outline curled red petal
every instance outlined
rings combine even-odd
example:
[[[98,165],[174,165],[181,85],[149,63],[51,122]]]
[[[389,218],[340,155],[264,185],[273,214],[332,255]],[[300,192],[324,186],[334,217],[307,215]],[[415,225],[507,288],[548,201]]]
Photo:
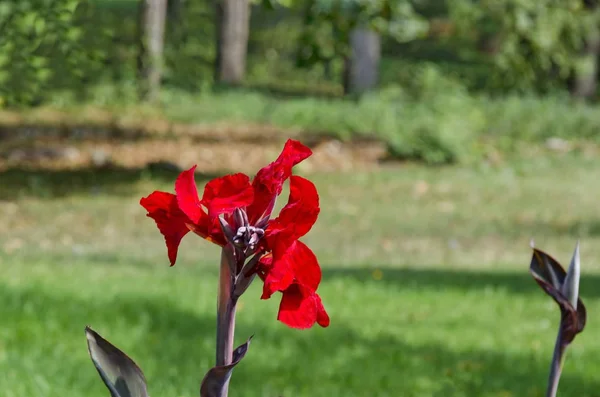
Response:
[[[198,194],[194,176],[196,166],[194,166],[187,171],[183,171],[178,177],[175,186],[178,207],[187,217],[187,227],[198,235],[212,242],[222,246],[227,244],[221,230],[218,219],[210,219],[202,207]]]
[[[290,193],[288,202],[282,210],[277,218],[270,221],[266,233],[266,237],[270,244],[274,244],[275,239],[285,239],[288,243],[301,237],[308,233],[316,221],[320,212],[318,191],[315,186],[311,181],[299,176],[291,176],[290,181]],[[279,242],[285,243],[284,240]]]
[[[316,291],[320,283],[322,275],[320,267],[316,257],[310,248],[300,241],[295,241],[287,247],[282,246],[276,247],[272,254],[272,259],[262,262],[262,269],[265,275],[262,281],[264,281],[262,299],[268,299],[275,291],[283,291],[289,287],[292,283],[296,283],[312,292]]]
[[[275,198],[281,193],[283,184],[291,174],[293,167],[311,155],[312,151],[307,147],[298,141],[289,139],[286,143],[282,151],[276,160],[260,170],[258,172],[252,183],[254,190],[254,202],[248,209],[249,220],[252,225],[263,217],[270,214],[273,208],[275,202]]]
[[[308,288],[312,291],[316,291],[320,283],[322,275],[321,269],[315,254],[313,252],[307,245],[300,241],[294,241],[286,251],[287,256],[291,266],[296,282]]]
[[[294,281],[293,263],[294,258],[290,255],[286,255],[285,252],[278,255],[274,253],[269,267],[263,267],[264,277],[263,291],[261,299],[268,299],[277,291],[282,291],[288,288]]]
[[[317,323],[322,327],[328,327],[330,324],[330,320],[329,316],[324,307],[322,303],[322,301],[319,295],[315,293],[315,296],[317,300]]]
[[[297,284],[292,284],[283,294],[277,319],[290,327],[300,329],[306,329],[311,327],[316,323],[324,327],[329,326],[329,318],[322,305],[320,297],[315,293]]]
[[[210,242],[211,242],[220,246],[225,246],[227,242],[217,218],[210,220],[207,215],[203,220],[205,220],[205,223],[196,224],[188,223],[187,226],[194,233]]]
[[[163,235],[167,246],[169,259],[172,267],[175,264],[179,245],[181,240],[190,230],[186,224],[190,221],[185,214],[179,208],[176,196],[170,193],[156,191],[148,196],[140,200],[140,204],[148,211],[147,216],[154,219],[159,230]]]
[[[178,177],[175,184],[175,188],[178,205],[182,212],[195,224],[206,223],[205,219],[207,216],[201,205],[199,198],[194,176],[196,165],[188,170],[182,172]]]
[[[250,183],[249,177],[242,173],[238,173],[214,179],[207,183],[205,187],[201,203],[208,209],[208,215],[212,218],[224,213],[230,213],[237,208],[244,208],[248,206],[253,202],[254,196],[254,191]]]
[[[257,268],[257,273],[260,278],[264,282],[268,273],[272,266],[273,260],[273,258],[272,253],[267,253],[260,258]]]

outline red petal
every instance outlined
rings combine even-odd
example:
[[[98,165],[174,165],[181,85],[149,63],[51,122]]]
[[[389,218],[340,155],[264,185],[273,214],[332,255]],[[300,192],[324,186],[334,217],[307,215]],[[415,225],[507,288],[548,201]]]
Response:
[[[322,303],[320,296],[318,294],[314,294],[317,300],[317,323],[322,327],[328,327],[330,324],[330,319]]]
[[[272,253],[267,253],[260,258],[259,263],[257,269],[257,273],[260,278],[264,282],[268,273],[272,267],[273,259]]]
[[[211,221],[207,216],[203,219],[207,223],[196,224],[188,223],[188,228],[194,233],[210,242],[214,243],[220,246],[225,246],[227,243],[218,220],[219,219],[215,218]]]
[[[263,268],[265,273],[263,291],[261,299],[269,299],[275,291],[282,291],[288,288],[294,281],[293,262],[293,253],[288,253],[284,248],[283,252],[274,252],[270,265],[270,267]]]
[[[289,259],[288,259],[291,263],[296,282],[308,288],[313,291],[316,291],[320,283],[322,275],[318,261],[315,255],[311,249],[301,241],[294,241],[287,251]]]
[[[329,326],[329,319],[322,305],[320,298],[317,294],[311,292],[302,287],[297,284],[292,284],[283,294],[277,319],[292,328],[305,329],[310,328],[317,322],[324,327]]]
[[[298,239],[306,234],[312,227],[316,221],[320,212],[319,203],[319,197],[315,185],[310,181],[299,176],[291,176],[290,181],[290,191],[289,200],[286,206],[281,210],[280,215],[269,223],[266,235],[270,244],[274,244],[273,239],[285,239],[289,241]]]
[[[196,166],[194,166],[188,170],[181,173],[176,181],[175,187],[178,206],[188,219],[188,228],[198,235],[212,242],[222,246],[226,244],[225,239],[223,235],[219,224],[218,219],[211,220],[202,207],[200,202],[194,177],[194,173]]]
[[[277,247],[273,252],[273,258],[269,267],[265,267],[266,276],[264,282],[262,299],[268,299],[275,291],[283,291],[289,287],[293,282],[301,285],[305,288],[312,292],[316,291],[321,280],[321,270],[316,257],[312,251],[303,243],[299,241],[295,241],[286,248],[282,246]]]
[[[189,221],[185,214],[180,209],[178,205],[176,196],[170,193],[155,191],[147,197],[141,199],[140,203],[148,212],[147,216],[155,220],[158,228],[163,235],[165,239],[168,250],[168,256],[172,267],[175,263],[179,244],[181,240],[189,231],[186,225]]]
[[[248,206],[253,202],[254,196],[254,191],[252,187],[248,176],[242,173],[238,173],[214,179],[207,183],[205,187],[201,203],[205,205],[208,210],[208,215],[212,218],[224,213],[230,213],[237,208],[244,208]]]
[[[201,206],[194,177],[196,167],[195,165],[187,171],[183,171],[178,177],[175,184],[175,189],[177,197],[177,201],[180,208],[194,224],[207,223],[206,214]]]
[[[266,215],[270,215],[274,205],[275,199],[281,192],[283,184],[291,174],[293,166],[307,158],[313,153],[310,149],[298,141],[289,139],[286,143],[281,153],[275,161],[260,170],[254,179],[252,184],[255,192],[253,204],[248,209],[249,218],[251,224],[256,223],[261,218]]]

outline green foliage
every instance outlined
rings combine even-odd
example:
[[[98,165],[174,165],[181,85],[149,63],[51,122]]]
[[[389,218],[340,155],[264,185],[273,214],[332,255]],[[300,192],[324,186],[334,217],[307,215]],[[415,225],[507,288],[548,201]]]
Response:
[[[138,1],[78,0],[12,0],[0,3],[0,26],[5,33],[0,39],[0,102],[6,106],[33,105],[46,102],[54,92],[67,90],[79,100],[83,100],[89,95],[93,85],[107,81],[114,82],[117,87],[131,85],[136,79],[136,59],[138,52]],[[165,58],[166,69],[164,77],[166,84],[196,91],[212,80],[212,60],[214,56],[214,28],[212,10],[208,2],[181,2],[186,6],[176,12],[170,9],[167,24]]]
[[[487,133],[499,146],[503,151],[510,152],[516,149],[518,145],[525,142],[534,143],[542,143],[551,138],[559,138],[574,141],[600,142],[600,114],[595,106],[582,103],[574,102],[566,95],[540,98],[532,96],[513,96],[495,99],[481,98],[479,103],[484,107],[488,126]]]
[[[273,88],[293,86],[293,92],[302,93],[302,85],[325,87],[327,92],[340,92],[349,30],[358,24],[368,24],[382,33],[383,43],[381,86],[404,86],[423,64],[433,62],[443,74],[459,81],[470,90],[489,93],[562,90],[580,59],[577,55],[590,24],[597,20],[597,13],[585,8],[576,0],[557,3],[547,0],[541,3],[524,0],[474,1],[470,0],[377,2],[320,0],[304,0],[285,3],[274,2],[272,11],[258,6],[253,8],[248,64],[247,85]],[[138,50],[138,0],[31,0],[23,1],[9,0],[0,4],[0,26],[5,34],[0,38],[0,102],[5,106],[44,104],[57,90],[69,90],[80,102],[86,99],[94,85],[108,83],[124,87],[125,95],[136,80],[136,58]],[[164,86],[194,92],[205,90],[212,84],[215,51],[213,10],[209,1],[169,1],[165,49],[165,67]],[[431,18],[443,21],[449,31],[444,37],[423,36]],[[490,53],[484,42],[493,47]]]
[[[491,55],[495,69],[491,74],[488,85],[522,91],[532,90],[545,91],[564,84],[573,71],[577,55],[582,48],[584,40],[592,27],[600,22],[598,11],[585,8],[583,0],[546,0],[540,1],[518,0],[449,0],[449,8],[450,16],[462,36],[467,38],[482,51]]]
[[[164,84],[173,86],[194,92],[203,89],[213,81],[213,61],[216,55],[215,40],[214,10],[210,1],[189,1],[179,0],[181,9],[177,10],[171,9],[166,25],[167,29],[165,36],[165,67]]]
[[[383,131],[392,156],[402,158],[419,159],[431,164],[466,162],[474,158],[477,139],[485,125],[485,118],[474,97],[470,96],[464,87],[455,81],[444,76],[434,66],[426,66],[411,74],[406,86],[410,98],[397,105],[395,125],[387,128]]]
[[[507,157],[514,157],[533,147],[542,148],[553,138],[564,140],[569,147],[575,148],[585,143],[600,143],[600,115],[594,105],[574,102],[567,95],[544,97],[514,95],[498,98],[470,94],[460,82],[445,75],[436,66],[423,64],[420,68],[408,69],[399,74],[403,86],[391,87],[367,94],[355,101],[345,98],[325,98],[313,96],[287,97],[246,90],[215,92],[208,90],[195,94],[166,88],[161,96],[162,108],[153,112],[171,122],[191,124],[227,123],[233,127],[250,123],[272,125],[311,136],[323,135],[343,140],[368,137],[385,142],[392,157],[420,161],[431,164],[456,163],[469,163],[479,160],[491,150]],[[117,118],[139,113],[135,97],[135,86],[99,86],[90,91],[90,104],[107,109]],[[54,106],[60,106],[76,115],[81,114],[75,97],[54,96]]]
[[[600,116],[594,106],[572,103],[562,89],[544,98],[530,94],[516,97],[515,91],[533,92],[563,84],[573,55],[595,13],[571,2],[556,4],[546,0],[538,8],[524,0],[481,1],[451,0],[443,7],[434,1],[414,3],[412,8],[389,13],[384,3],[316,1],[292,4],[291,8],[276,6],[273,11],[254,7],[249,49],[247,86],[258,90],[215,93],[211,91],[215,31],[209,2],[181,2],[179,11],[169,7],[166,40],[166,69],[162,99],[164,117],[179,122],[201,123],[222,122],[239,123],[256,122],[347,139],[371,135],[386,142],[391,156],[430,163],[467,162],[480,158],[489,146],[509,154],[526,144],[541,145],[552,137],[575,141],[599,141]],[[0,99],[5,106],[45,104],[67,108],[83,102],[119,113],[136,108],[137,0],[55,1],[32,0],[24,2],[5,2],[0,5],[0,21],[8,27],[0,42]],[[354,101],[340,98],[345,36],[353,24],[369,21],[375,27],[381,17],[389,28],[393,21],[419,20],[422,16],[452,16],[449,26],[458,28],[457,35],[441,38],[420,38],[401,43],[399,35],[385,41],[381,72],[381,90]],[[502,38],[498,53],[489,60],[477,52],[477,43],[485,36]],[[301,69],[295,63],[298,45],[312,28],[312,46],[302,56]],[[492,97],[489,92],[508,91],[508,95]],[[581,26],[574,26],[574,16],[581,17]],[[308,27],[302,17],[312,16]],[[572,15],[567,15],[567,5],[573,6]],[[406,7],[412,3],[403,1],[396,5]]]
[[[309,66],[322,62],[328,62],[336,58],[347,56],[350,31],[357,26],[369,26],[384,36],[400,42],[412,40],[426,33],[428,25],[425,19],[415,11],[411,1],[397,1],[381,0],[377,1],[347,0],[308,0],[304,7],[304,24],[298,50],[298,66]]]
[[[72,25],[77,13],[86,6],[85,0],[10,0],[0,3],[0,30],[2,34],[0,41],[0,105],[30,104],[40,100],[49,81],[61,78],[60,74],[81,76],[81,62],[85,60],[84,51],[77,43],[82,34],[81,28]],[[58,60],[62,61],[60,71],[53,67]]]

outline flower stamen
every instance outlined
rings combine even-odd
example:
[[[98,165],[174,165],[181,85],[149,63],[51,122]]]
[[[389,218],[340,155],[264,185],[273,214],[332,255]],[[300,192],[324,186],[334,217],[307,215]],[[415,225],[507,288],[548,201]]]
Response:
[[[233,243],[240,248],[246,248],[252,251],[256,248],[257,244],[264,235],[265,231],[261,228],[249,225],[250,226],[243,226],[239,227],[235,235],[232,240]]]

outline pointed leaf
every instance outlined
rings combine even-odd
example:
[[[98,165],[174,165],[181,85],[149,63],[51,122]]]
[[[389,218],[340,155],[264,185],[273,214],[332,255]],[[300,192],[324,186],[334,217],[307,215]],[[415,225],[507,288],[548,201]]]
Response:
[[[573,256],[562,287],[562,292],[564,296],[568,299],[572,306],[576,309],[577,307],[579,293],[580,271],[580,265],[579,242],[577,243]]]
[[[561,291],[563,283],[566,277],[566,273],[560,264],[553,257],[538,249],[534,248],[530,268],[530,272],[536,281],[546,293],[553,297],[556,302],[561,306],[565,299]]]
[[[587,317],[586,309],[582,301],[579,298],[577,309],[572,311],[563,311],[561,320],[562,334],[562,344],[568,344],[572,342],[577,334],[582,332],[584,328],[586,323]]]
[[[221,229],[224,235],[226,240],[228,243],[232,243],[235,236],[235,233],[232,228],[230,224],[225,220],[223,216],[219,216],[218,219],[220,223]]]
[[[534,248],[530,268],[530,272],[536,281],[544,291],[554,299],[561,309],[562,344],[569,344],[574,339],[575,335],[583,331],[586,321],[586,310],[582,301],[577,296],[577,304],[575,308],[563,293],[563,289],[567,275],[563,268],[556,260],[546,253],[540,250]]]
[[[256,269],[260,259],[264,256],[261,252],[253,256],[243,267],[236,278],[234,289],[234,296],[238,298],[245,292],[252,282],[257,274]]]
[[[252,335],[246,342],[235,349],[233,353],[233,359],[231,364],[223,366],[217,366],[208,371],[201,383],[200,396],[203,397],[220,397],[224,396],[223,391],[228,384],[233,368],[243,359],[247,352],[252,338]]]
[[[146,381],[142,370],[137,366],[133,360],[94,331],[89,326],[85,330],[90,357],[100,376],[113,397],[148,397]]]

